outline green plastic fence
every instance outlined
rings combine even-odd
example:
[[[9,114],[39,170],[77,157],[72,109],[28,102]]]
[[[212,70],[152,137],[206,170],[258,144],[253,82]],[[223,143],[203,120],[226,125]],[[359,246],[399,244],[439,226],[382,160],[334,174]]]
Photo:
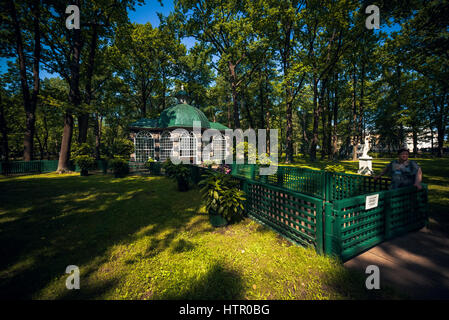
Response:
[[[374,181],[373,177],[351,174],[329,172],[291,167],[279,167],[276,175],[260,176],[257,165],[233,165],[232,167],[232,174],[241,179],[243,188],[248,199],[246,207],[248,214],[296,242],[315,245],[317,251],[336,256],[345,261],[383,241],[422,227],[426,224],[428,219],[426,211],[427,197],[427,186],[423,184],[423,188],[420,192],[414,187],[389,190],[390,179],[384,178]],[[374,193],[379,193],[378,207],[371,209],[365,209],[366,196]],[[304,214],[304,209],[309,210],[305,215],[308,219],[307,228],[297,225],[296,216]],[[301,215],[300,223],[307,223]],[[309,204],[304,207],[304,200]]]
[[[291,190],[275,186],[246,179],[242,179],[242,188],[246,194],[245,211],[253,218],[262,222],[275,230],[284,236],[303,245],[313,245],[319,253],[323,252],[322,223],[323,201],[312,197],[295,192]]]
[[[388,189],[390,182],[390,178],[382,178],[375,182],[373,177],[353,174],[337,173],[296,167],[282,166],[278,166],[276,174],[265,176],[259,174],[259,166],[255,165],[241,164],[233,164],[231,167],[234,176],[253,180],[288,189],[328,201],[338,200],[355,196]]]
[[[16,161],[6,162],[0,163],[0,173],[4,175],[19,174],[27,174],[46,173],[56,171],[58,167],[58,160],[35,160],[31,161]],[[106,173],[107,171],[107,162],[104,160],[97,160],[94,170],[100,170]],[[78,172],[80,171],[80,168],[71,161],[69,166],[71,170]]]
[[[427,198],[427,185],[423,184],[423,189],[419,191],[414,187],[409,187],[379,192],[378,207],[366,210],[365,206],[367,194],[340,200],[325,204],[325,215],[324,242],[325,253],[338,256],[345,261],[374,246],[381,242],[414,230],[418,230],[426,225],[428,219],[426,210]]]

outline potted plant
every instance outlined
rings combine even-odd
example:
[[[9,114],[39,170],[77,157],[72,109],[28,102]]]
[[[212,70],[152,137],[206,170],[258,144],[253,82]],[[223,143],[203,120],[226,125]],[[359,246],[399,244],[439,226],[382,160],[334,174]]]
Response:
[[[172,173],[172,177],[177,181],[178,191],[182,191],[181,192],[190,190],[189,189],[189,184],[190,172],[189,168],[181,164],[177,165],[176,165]]]
[[[149,157],[146,163],[145,162],[145,167],[148,169],[151,174],[159,174],[160,172],[160,168],[155,160],[150,157]]]
[[[240,190],[238,186],[239,182],[235,180],[230,176],[222,173],[215,172],[211,174],[205,179],[200,182],[202,198],[204,200],[209,217],[210,223],[215,227],[220,227],[232,222],[237,221],[243,218],[244,210],[243,204],[246,199],[242,190]]]
[[[116,178],[120,178],[126,176],[129,172],[129,166],[128,161],[121,157],[115,157],[117,158],[110,159],[108,164],[110,168],[112,168],[113,173]]]
[[[94,169],[95,167],[95,160],[93,156],[92,158],[92,154],[91,149],[88,143],[83,143],[79,145],[74,145],[74,160],[75,164],[79,167],[81,172],[80,173],[81,176],[87,176],[88,174],[88,170]]]
[[[88,155],[79,155],[74,158],[76,165],[78,165],[81,170],[80,175],[83,176],[88,176],[88,170],[94,169],[95,165],[95,161],[94,158]]]
[[[183,164],[174,165],[169,159],[164,162],[163,166],[164,172],[165,170],[165,175],[177,181],[178,189],[178,191],[187,191],[189,190],[189,186],[190,172],[189,168]]]

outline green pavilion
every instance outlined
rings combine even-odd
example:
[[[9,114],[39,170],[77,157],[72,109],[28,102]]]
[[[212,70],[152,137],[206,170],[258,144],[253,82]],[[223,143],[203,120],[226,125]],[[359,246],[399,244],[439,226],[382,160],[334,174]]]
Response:
[[[159,118],[153,119],[143,118],[135,122],[130,124],[131,138],[134,142],[135,148],[135,153],[131,155],[131,161],[139,163],[145,162],[150,158],[156,161],[164,161],[169,158],[171,154],[178,153],[181,158],[188,158],[194,163],[200,163],[205,157],[201,157],[201,151],[204,143],[201,138],[201,134],[208,129],[216,129],[220,133],[215,135],[210,141],[215,154],[211,153],[211,159],[224,160],[226,156],[226,141],[224,133],[228,127],[216,122],[210,122],[203,112],[195,107],[185,103],[181,103],[163,110]],[[200,124],[201,132],[194,132],[194,124]],[[175,129],[184,129],[182,133]]]

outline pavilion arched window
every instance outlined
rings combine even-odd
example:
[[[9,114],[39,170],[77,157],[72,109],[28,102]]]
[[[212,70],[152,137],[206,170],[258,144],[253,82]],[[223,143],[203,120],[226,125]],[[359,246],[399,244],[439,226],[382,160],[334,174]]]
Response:
[[[184,133],[180,138],[180,157],[196,157],[197,149],[197,142],[195,137],[192,132],[190,133]]]
[[[172,153],[173,147],[173,140],[172,140],[170,132],[165,132],[161,135],[160,142],[160,146],[159,150],[160,150],[159,156],[159,160],[162,161],[169,159]]]
[[[154,160],[154,150],[155,145],[153,137],[150,132],[143,131],[141,131],[137,133],[135,140],[135,148],[136,162],[144,162],[148,161],[149,156],[150,157]]]
[[[212,142],[213,158],[214,160],[218,160],[220,161],[225,160],[226,156],[226,140],[222,134],[213,136]]]

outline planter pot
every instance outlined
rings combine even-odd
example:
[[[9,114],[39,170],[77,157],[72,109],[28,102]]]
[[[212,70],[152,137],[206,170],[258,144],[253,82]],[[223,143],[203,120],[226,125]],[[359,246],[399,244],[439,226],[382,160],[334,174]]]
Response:
[[[215,227],[222,227],[227,225],[228,224],[227,220],[220,215],[218,214],[211,214],[210,212],[209,216],[209,220],[212,226]]]
[[[156,175],[160,175],[161,168],[159,163],[154,162],[149,164],[149,168],[150,174]]]
[[[185,192],[183,191],[187,191],[189,190],[189,186],[188,181],[183,179],[179,179],[178,181],[177,179],[178,191]]]
[[[117,178],[123,178],[127,176],[127,173],[123,172],[114,172],[114,177]]]

